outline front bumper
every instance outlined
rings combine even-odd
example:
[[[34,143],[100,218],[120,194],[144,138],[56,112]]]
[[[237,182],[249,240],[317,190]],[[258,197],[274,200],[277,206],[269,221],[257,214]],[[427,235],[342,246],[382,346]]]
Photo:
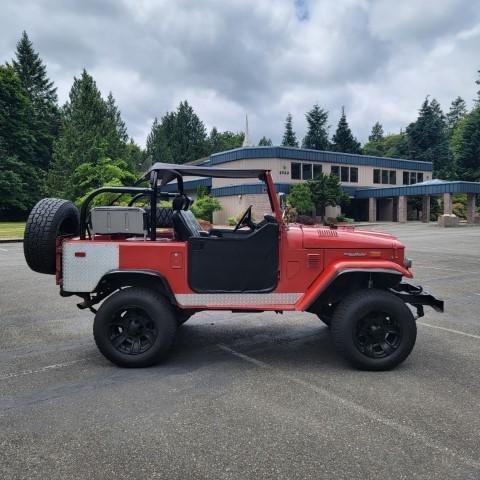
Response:
[[[444,312],[444,301],[437,298],[427,292],[425,292],[421,286],[415,286],[405,282],[401,282],[394,287],[390,289],[392,293],[413,306],[417,308],[417,318],[424,316],[424,311],[423,307],[426,305],[431,307],[438,312]]]

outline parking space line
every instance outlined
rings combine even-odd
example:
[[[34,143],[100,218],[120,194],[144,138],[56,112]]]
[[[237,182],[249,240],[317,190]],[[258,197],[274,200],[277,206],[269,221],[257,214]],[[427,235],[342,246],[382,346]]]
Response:
[[[3,248],[0,248],[0,251],[7,252],[8,252],[8,250]]]
[[[479,274],[480,272],[476,271],[469,271],[454,269],[443,267],[436,267],[423,265],[415,263],[415,267],[417,267],[427,269],[432,269],[436,270],[449,271],[456,272],[464,274]]]
[[[50,370],[63,368],[69,366],[88,360],[89,359],[86,358],[63,363],[48,365],[36,370],[26,370],[18,372],[15,372],[1,376],[0,377],[0,381],[22,376],[40,373],[42,373]]]
[[[428,324],[423,322],[417,321],[417,324],[419,324],[426,327],[437,329],[460,335],[466,336],[477,339],[480,339],[480,335],[478,335],[472,334],[457,330],[439,326],[435,325]]]
[[[322,395],[328,399],[349,409],[360,415],[382,424],[402,434],[421,442],[428,447],[455,458],[472,467],[476,468],[480,468],[480,462],[474,459],[464,456],[459,452],[455,451],[448,447],[435,442],[425,435],[417,432],[412,428],[402,424],[397,423],[392,420],[377,413],[351,400],[347,399],[324,388],[310,383],[299,378],[288,374],[262,361],[245,354],[239,352],[223,344],[216,345],[224,351],[245,361],[279,376],[314,392]]]

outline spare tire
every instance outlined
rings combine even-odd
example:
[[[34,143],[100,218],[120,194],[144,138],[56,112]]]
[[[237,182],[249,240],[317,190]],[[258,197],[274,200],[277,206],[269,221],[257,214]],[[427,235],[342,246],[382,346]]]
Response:
[[[163,207],[157,207],[156,212],[156,228],[173,228],[173,219],[172,219],[174,211],[173,208]],[[147,214],[149,224],[150,222],[150,208],[145,208]]]
[[[52,198],[46,198],[39,201],[34,207],[30,213],[26,225],[24,237],[24,253],[27,264],[33,270],[40,273],[49,274],[54,274],[56,270],[56,240],[58,236],[72,236],[78,233],[79,227],[79,213],[77,207],[71,202],[67,200]]]

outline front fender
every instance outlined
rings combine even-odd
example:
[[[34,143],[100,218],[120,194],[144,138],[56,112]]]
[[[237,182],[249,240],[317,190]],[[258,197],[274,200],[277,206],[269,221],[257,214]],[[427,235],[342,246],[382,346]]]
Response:
[[[378,273],[391,274],[412,278],[413,276],[411,272],[397,263],[387,260],[374,260],[370,261],[364,260],[349,260],[336,262],[328,266],[316,279],[310,286],[302,297],[295,303],[295,310],[304,311],[313,304],[320,294],[325,291],[328,286],[340,275],[353,272]]]

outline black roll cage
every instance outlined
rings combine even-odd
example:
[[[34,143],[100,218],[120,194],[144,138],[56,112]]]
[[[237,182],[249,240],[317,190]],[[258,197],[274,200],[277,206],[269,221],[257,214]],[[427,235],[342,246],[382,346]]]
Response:
[[[80,214],[80,225],[79,232],[81,240],[85,240],[87,232],[87,222],[89,207],[95,197],[103,193],[120,193],[112,203],[113,203],[125,194],[129,194],[133,196],[128,205],[131,206],[142,197],[150,197],[150,218],[149,237],[151,241],[156,241],[156,218],[157,202],[159,198],[169,198],[182,195],[184,191],[183,184],[183,179],[180,174],[176,176],[178,189],[177,193],[165,192],[159,191],[158,181],[158,172],[152,170],[150,180],[150,187],[125,187],[111,186],[101,187],[92,191],[85,199],[81,205]]]

